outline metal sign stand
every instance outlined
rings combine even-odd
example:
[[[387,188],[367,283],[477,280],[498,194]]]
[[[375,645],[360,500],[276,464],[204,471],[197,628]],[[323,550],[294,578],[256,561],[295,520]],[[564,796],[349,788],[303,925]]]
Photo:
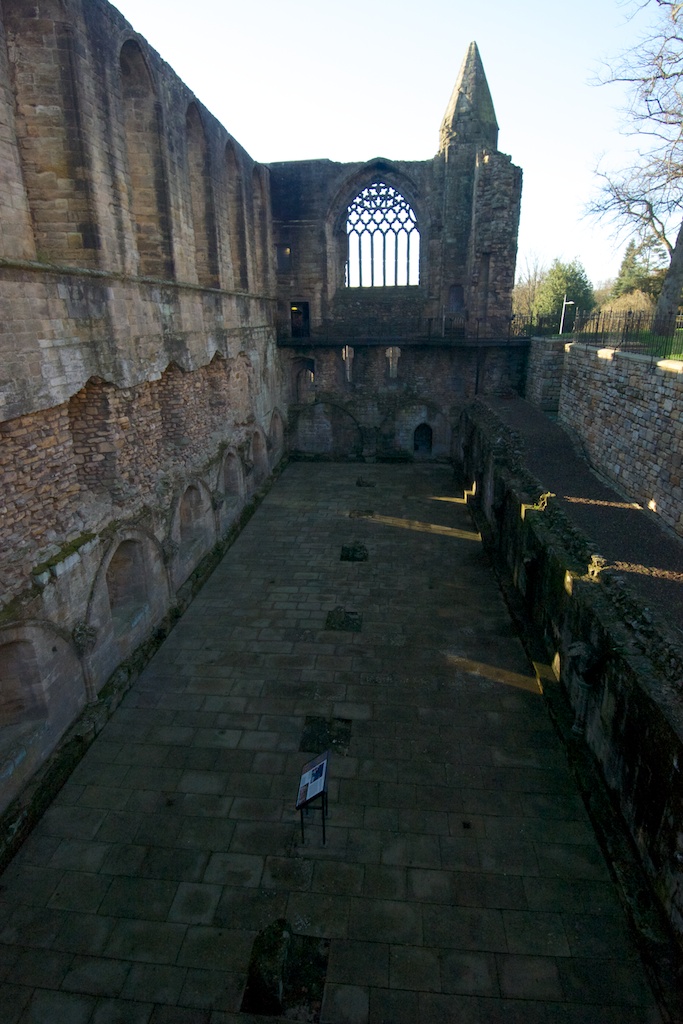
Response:
[[[328,794],[327,789],[329,749],[303,765],[295,808],[300,811],[302,842],[304,842],[304,813],[314,801],[320,799],[321,803],[323,845],[326,845],[326,830],[325,821],[328,811]]]

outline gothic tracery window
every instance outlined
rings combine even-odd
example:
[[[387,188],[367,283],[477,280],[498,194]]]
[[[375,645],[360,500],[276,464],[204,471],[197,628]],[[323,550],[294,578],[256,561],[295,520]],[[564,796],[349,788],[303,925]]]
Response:
[[[407,200],[394,188],[381,181],[375,181],[360,192],[349,206],[347,215],[348,257],[346,272],[346,284],[350,287],[379,287],[417,285],[419,281],[419,251],[420,237],[415,214]]]

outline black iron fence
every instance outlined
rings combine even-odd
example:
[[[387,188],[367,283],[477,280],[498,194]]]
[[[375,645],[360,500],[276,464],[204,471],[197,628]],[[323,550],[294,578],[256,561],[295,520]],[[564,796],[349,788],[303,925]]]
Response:
[[[278,340],[281,344],[310,343],[316,345],[359,344],[443,343],[502,342],[531,337],[530,323],[514,317],[496,317],[478,318],[468,317],[463,314],[449,314],[430,318],[405,316],[376,318],[369,315],[363,318],[325,322],[318,328],[313,327],[305,332],[291,331],[289,323],[284,322],[278,325]]]
[[[429,318],[406,316],[395,317],[389,316],[330,321],[308,331],[292,333],[289,323],[278,324],[278,339],[281,344],[344,345],[421,343],[434,344],[464,344],[513,342],[518,339],[559,336],[561,327],[567,340],[579,340],[595,346],[649,355],[653,358],[683,358],[683,315],[668,319],[656,318],[654,314],[638,312],[585,312],[572,310],[572,316],[567,315],[561,326],[560,316],[520,316],[476,318],[462,314],[452,314]]]
[[[579,340],[590,345],[647,355],[653,358],[683,358],[683,315],[666,318],[658,317],[654,314],[637,311],[614,312],[608,311],[573,311],[572,319],[566,318],[563,327],[563,336],[568,340]],[[543,316],[539,317],[513,316],[511,330],[512,336],[525,337],[539,337],[558,336],[560,332],[560,317]]]
[[[578,312],[571,333],[575,339],[597,346],[646,355],[656,358],[683,358],[683,316],[663,317],[637,311],[615,312],[598,312]]]

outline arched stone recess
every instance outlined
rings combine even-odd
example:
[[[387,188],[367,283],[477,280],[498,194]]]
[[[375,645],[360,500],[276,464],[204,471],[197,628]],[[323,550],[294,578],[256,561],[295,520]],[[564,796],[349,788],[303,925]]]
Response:
[[[430,403],[411,403],[400,407],[383,421],[379,430],[379,447],[378,454],[386,456],[403,455],[418,459],[441,459],[451,457],[452,429],[445,415]]]
[[[99,234],[92,203],[91,170],[83,142],[82,116],[77,69],[69,17],[60,0],[3,0],[2,4],[16,105],[16,125],[23,173],[34,229],[37,258],[41,260],[90,267],[99,265]]]
[[[216,520],[210,491],[203,481],[193,479],[184,489],[178,500],[171,528],[169,549],[172,586],[177,590],[187,579],[202,559],[211,549],[217,540]]]
[[[278,464],[283,456],[285,451],[285,429],[283,417],[277,408],[272,412],[268,437],[269,460],[271,469],[275,468]]]
[[[244,504],[246,491],[244,467],[241,460],[236,452],[231,449],[226,452],[219,470],[217,485],[217,496],[219,500],[219,519],[221,536],[225,534],[239,514]]]
[[[86,703],[86,691],[82,668],[73,644],[58,630],[49,623],[30,622],[3,627],[0,631],[0,811],[4,810],[35,771],[51,752]]]
[[[338,190],[330,206],[325,224],[326,242],[326,279],[328,283],[328,298],[345,294],[346,268],[348,253],[347,217],[349,206],[365,187],[379,181],[396,190],[410,206],[415,215],[420,236],[419,285],[422,293],[427,294],[429,285],[429,262],[428,258],[430,227],[427,204],[414,180],[393,162],[381,157],[368,163],[347,178]],[[360,291],[365,294],[366,288]]]
[[[425,422],[421,422],[415,429],[413,436],[413,450],[416,458],[422,457],[431,456],[433,444],[433,431],[431,426]]]
[[[96,693],[120,663],[128,657],[147,637],[168,611],[170,600],[168,575],[161,546],[152,535],[141,529],[127,529],[116,533],[98,569],[93,586],[86,619],[93,643],[86,659],[91,687]]]
[[[234,142],[230,138],[226,144],[224,165],[225,179],[225,193],[227,197],[227,221],[226,225],[232,269],[232,285],[237,290],[248,291],[249,285],[248,260],[243,182],[243,171],[238,158]]]
[[[316,367],[314,358],[297,358],[291,361],[291,389],[293,403],[301,405],[309,405],[315,403],[316,386],[315,379]]]
[[[254,273],[254,290],[267,294],[269,285],[268,272],[269,255],[268,238],[268,223],[266,198],[263,179],[264,169],[255,164],[252,171],[252,193],[253,221],[252,246]]]
[[[216,225],[209,151],[204,128],[198,108],[194,102],[188,106],[186,117],[187,156],[188,181],[194,238],[195,264],[198,284],[208,288],[215,288],[219,286]]]
[[[253,494],[269,476],[270,472],[266,438],[260,429],[256,429],[252,433],[249,444],[247,483],[248,494]]]
[[[336,405],[324,402],[316,402],[310,405],[296,409],[292,413],[290,428],[290,448],[293,452],[336,459],[357,459],[362,457],[364,448],[363,431],[358,421],[346,410]]]
[[[137,271],[142,275],[171,280],[174,276],[171,240],[167,176],[161,144],[161,108],[156,95],[151,76],[140,45],[135,39],[127,39],[120,50],[120,74],[124,132],[128,166],[129,207],[131,212],[138,257]]]

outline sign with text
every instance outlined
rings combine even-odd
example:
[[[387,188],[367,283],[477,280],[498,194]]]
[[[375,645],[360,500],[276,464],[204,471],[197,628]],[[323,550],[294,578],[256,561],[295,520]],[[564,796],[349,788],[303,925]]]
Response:
[[[329,751],[326,751],[307,763],[303,767],[299,785],[296,803],[296,809],[300,809],[317,797],[326,793],[327,785],[327,771],[329,755]]]

